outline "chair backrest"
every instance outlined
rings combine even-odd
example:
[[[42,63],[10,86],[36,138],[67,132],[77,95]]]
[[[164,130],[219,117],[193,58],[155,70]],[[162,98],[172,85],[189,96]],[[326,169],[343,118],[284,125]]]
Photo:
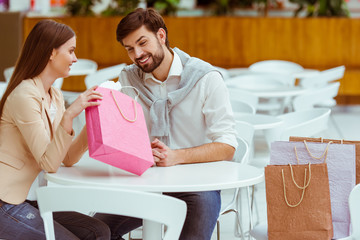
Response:
[[[236,113],[248,113],[255,114],[256,112],[256,111],[255,107],[246,102],[236,99],[231,98],[230,100],[233,112]]]
[[[295,82],[295,78],[290,76],[277,74],[273,73],[272,74],[264,73],[251,73],[249,74],[245,74],[236,76],[228,79],[225,83],[229,89],[234,88],[251,91],[256,90],[268,90],[275,89],[280,87],[289,86],[293,86]]]
[[[256,110],[259,102],[259,97],[249,91],[243,90],[236,88],[228,88],[230,99],[230,100],[234,99],[242,101],[252,105]]]
[[[233,159],[234,162],[242,163],[243,164],[247,164],[249,160],[249,157],[250,151],[248,143],[242,138],[238,136],[237,139],[238,146],[235,152]]]
[[[291,135],[292,136],[311,137],[327,129],[328,125],[328,121],[331,111],[330,109],[326,108],[314,108],[310,109],[306,109],[277,116],[283,120],[283,124],[276,128],[268,129],[263,130],[268,145],[270,148],[271,143],[275,141],[287,141]]]
[[[360,184],[359,184],[354,187],[349,196],[349,207],[351,220],[352,232],[350,236],[351,237],[353,237],[350,239],[360,239],[360,204],[359,206],[360,200]]]
[[[9,82],[12,75],[14,71],[15,66],[14,68],[14,66],[10,67],[9,67],[5,69],[4,70],[3,74],[4,72],[5,81],[8,83]]]
[[[97,70],[98,66],[96,62],[92,60],[86,59],[78,59],[77,62],[73,63],[70,69],[69,76],[86,75],[88,75],[95,72]]]
[[[111,80],[115,78],[118,78],[122,70],[126,65],[124,62],[123,64],[119,64],[114,66],[107,67],[99,70],[93,73],[86,76],[85,79],[85,84],[87,88],[88,89],[93,86],[95,85],[99,85],[104,82]]]
[[[313,88],[321,86],[324,86],[330,82],[338,80],[342,78],[343,78],[345,70],[345,66],[341,66],[337,67],[325,70],[315,75],[300,79],[299,85],[306,88]]]
[[[249,66],[250,70],[255,72],[272,73],[284,74],[289,75],[300,72],[304,71],[304,68],[300,65],[296,63],[290,61],[280,60],[267,60],[263,61],[257,62]]]
[[[340,85],[340,82],[333,82],[335,83],[330,83],[323,87],[320,87],[313,90],[303,95],[300,95],[294,98],[293,103],[292,102],[294,111],[296,111],[314,108],[317,104],[320,104],[324,102],[328,102],[330,100],[334,100],[333,98],[337,96]],[[336,105],[336,101],[334,101],[335,103]]]
[[[253,141],[255,129],[254,128],[252,124],[242,121],[236,121],[236,131],[239,138],[238,141],[239,146],[244,145],[243,143],[239,143],[239,139],[241,139],[246,142],[248,150],[248,153],[245,154],[243,158],[241,158],[242,154],[240,153],[239,152],[237,156],[235,152],[236,161],[245,164],[247,164],[251,158],[253,154]],[[241,148],[246,148],[244,147],[243,147]]]
[[[251,145],[253,141],[255,130],[252,124],[248,123],[249,122],[240,121],[236,120],[236,116],[235,115],[236,124],[235,128],[238,135],[239,136],[243,139],[249,144],[247,145]]]
[[[44,221],[45,232],[47,240],[55,240],[52,212],[64,211],[97,212],[122,215],[144,219],[164,224],[168,227],[167,228],[164,238],[166,240],[178,239],[180,235],[185,218],[187,208],[184,201],[174,198],[159,194],[135,191],[123,189],[99,187],[77,186],[62,186],[58,187],[42,187],[37,190],[37,196],[40,213]]]

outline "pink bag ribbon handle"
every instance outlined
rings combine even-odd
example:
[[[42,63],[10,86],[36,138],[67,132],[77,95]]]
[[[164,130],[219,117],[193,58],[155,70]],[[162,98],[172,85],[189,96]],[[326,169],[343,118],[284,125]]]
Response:
[[[137,119],[137,108],[135,100],[132,100],[134,107],[135,115],[134,119],[130,119],[125,116],[122,111],[118,104],[113,92],[112,90],[111,92],[112,96],[117,107],[120,113],[125,120],[129,122],[135,122]]]

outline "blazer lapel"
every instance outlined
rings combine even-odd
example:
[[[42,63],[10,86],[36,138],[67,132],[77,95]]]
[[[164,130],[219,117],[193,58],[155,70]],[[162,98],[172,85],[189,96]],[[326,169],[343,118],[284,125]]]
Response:
[[[41,112],[42,116],[45,126],[46,130],[47,130],[51,140],[53,137],[53,129],[50,118],[49,111],[49,106],[47,101],[46,100],[46,96],[44,88],[41,79],[38,77],[34,77],[36,78],[33,78],[35,84],[39,90],[41,94],[42,101],[41,108]]]

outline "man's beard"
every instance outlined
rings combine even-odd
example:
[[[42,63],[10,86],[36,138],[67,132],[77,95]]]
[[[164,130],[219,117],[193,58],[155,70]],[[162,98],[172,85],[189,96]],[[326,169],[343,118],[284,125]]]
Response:
[[[146,55],[150,58],[148,59],[152,58],[152,63],[148,64],[142,65],[139,63],[139,59],[143,58],[143,56],[140,58],[136,60],[136,64],[142,71],[146,73],[150,73],[154,71],[162,62],[164,58],[164,50],[162,49],[160,43],[158,47],[158,48],[154,55],[150,54]]]

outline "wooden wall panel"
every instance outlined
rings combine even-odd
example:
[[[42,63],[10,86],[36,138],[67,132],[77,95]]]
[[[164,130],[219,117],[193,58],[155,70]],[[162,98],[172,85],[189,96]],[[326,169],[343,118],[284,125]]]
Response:
[[[203,59],[214,65],[226,68],[241,67],[247,67],[257,61],[272,59],[282,59],[296,62],[307,68],[324,69],[342,65],[346,65],[346,74],[341,84],[340,95],[360,95],[360,19],[350,18],[266,18],[234,17],[166,17],[165,21],[168,28],[170,45],[182,49],[192,55]],[[116,27],[122,17],[64,17],[55,19],[72,27],[77,35],[77,46],[76,53],[79,58],[88,58],[96,61],[102,67],[122,63],[131,63],[123,47],[116,40]],[[40,18],[24,18],[24,38],[28,35],[30,30]]]

